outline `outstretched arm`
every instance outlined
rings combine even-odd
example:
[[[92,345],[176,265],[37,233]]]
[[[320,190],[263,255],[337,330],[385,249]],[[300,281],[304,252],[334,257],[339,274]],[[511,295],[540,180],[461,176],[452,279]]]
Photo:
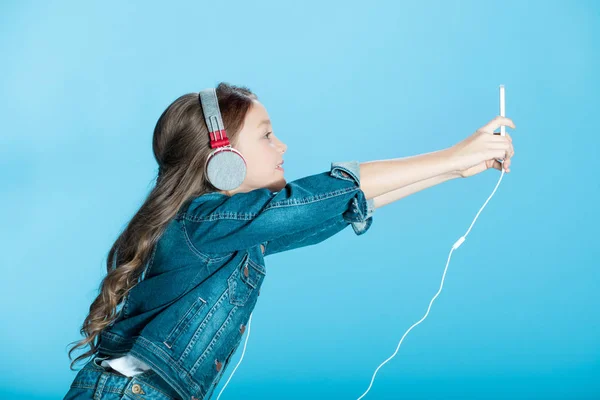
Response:
[[[374,197],[374,208],[379,208],[393,202],[417,192],[444,182],[461,176],[457,173],[449,172],[444,174],[439,175],[413,183],[381,195]]]
[[[437,181],[443,177],[458,177],[457,162],[450,148],[408,157],[374,161],[360,163],[360,188],[364,193],[367,199],[375,198],[408,186],[414,184],[420,185],[398,193],[411,193],[421,186],[427,187],[439,182]],[[397,195],[391,195],[390,200]]]

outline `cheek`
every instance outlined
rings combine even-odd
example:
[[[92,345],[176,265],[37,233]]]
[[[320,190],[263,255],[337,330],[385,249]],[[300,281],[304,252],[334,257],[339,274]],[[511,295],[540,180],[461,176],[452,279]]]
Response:
[[[260,179],[260,177],[273,171],[269,171],[269,164],[266,160],[264,155],[258,154],[254,154],[251,156],[245,156],[246,166],[246,178],[251,180]]]
[[[262,174],[274,172],[276,161],[273,154],[272,144],[265,140],[256,146],[245,150],[247,151],[242,153],[246,162],[247,175],[252,176],[258,174]]]

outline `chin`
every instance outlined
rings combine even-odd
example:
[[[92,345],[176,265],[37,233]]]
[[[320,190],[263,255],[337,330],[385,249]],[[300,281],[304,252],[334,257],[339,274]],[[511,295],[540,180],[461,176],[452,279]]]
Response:
[[[283,189],[286,185],[287,183],[285,179],[283,178],[281,178],[273,182],[266,186],[266,188],[273,192],[278,192]]]

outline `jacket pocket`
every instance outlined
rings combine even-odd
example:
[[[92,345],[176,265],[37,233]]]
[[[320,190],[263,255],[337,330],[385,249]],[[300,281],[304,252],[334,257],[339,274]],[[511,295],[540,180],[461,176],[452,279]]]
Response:
[[[231,304],[239,306],[244,306],[253,290],[260,286],[265,274],[265,267],[251,260],[247,251],[242,260],[228,279],[228,286],[230,301]]]
[[[181,319],[179,320],[163,342],[167,347],[171,348],[173,344],[178,338],[187,328],[196,315],[204,308],[206,307],[207,303],[202,297],[198,297],[196,301],[192,304]]]

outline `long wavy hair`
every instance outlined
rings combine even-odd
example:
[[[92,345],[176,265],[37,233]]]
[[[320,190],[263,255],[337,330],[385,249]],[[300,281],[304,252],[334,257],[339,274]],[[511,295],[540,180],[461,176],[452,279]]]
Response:
[[[100,334],[104,328],[112,324],[119,316],[118,306],[122,303],[129,291],[138,283],[146,261],[152,249],[168,224],[184,204],[196,197],[209,192],[218,191],[206,178],[204,167],[207,158],[212,149],[198,93],[189,93],[181,96],[171,103],[162,114],[158,120],[154,130],[152,143],[154,156],[159,166],[159,170],[155,186],[112,246],[107,257],[107,274],[101,282],[98,295],[90,306],[89,313],[84,321],[80,333],[86,337],[76,343],[68,352],[69,360],[74,349],[89,345],[90,349],[71,362],[70,370],[78,360],[97,354]],[[233,147],[247,114],[258,97],[245,86],[236,86],[221,82],[216,88],[217,98],[225,129]]]

